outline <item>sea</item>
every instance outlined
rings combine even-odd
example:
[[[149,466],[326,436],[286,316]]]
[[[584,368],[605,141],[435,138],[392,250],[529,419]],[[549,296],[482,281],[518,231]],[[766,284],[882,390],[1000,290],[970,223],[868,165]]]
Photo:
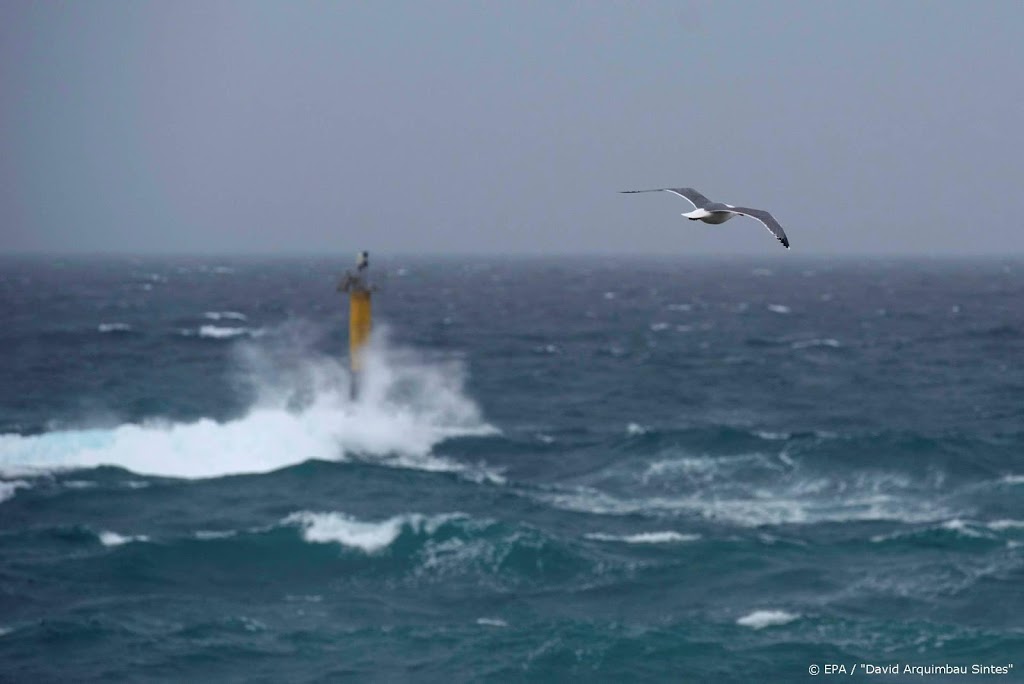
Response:
[[[1024,262],[1020,258],[936,259],[807,258],[781,251],[764,257],[439,257],[372,255],[374,331],[358,396],[350,396],[346,298],[336,288],[350,257],[3,257],[0,261],[0,682],[797,682],[837,676],[871,682],[1024,681]]]

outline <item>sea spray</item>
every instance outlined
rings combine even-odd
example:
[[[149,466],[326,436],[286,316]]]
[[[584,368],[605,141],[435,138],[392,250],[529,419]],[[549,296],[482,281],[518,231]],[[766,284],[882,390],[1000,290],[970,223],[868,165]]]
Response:
[[[365,392],[356,403],[348,399],[348,376],[340,360],[316,354],[306,345],[291,346],[287,358],[280,354],[282,339],[294,341],[303,334],[302,326],[292,327],[264,348],[259,341],[250,341],[238,351],[239,372],[254,389],[252,404],[243,416],[222,422],[206,418],[192,422],[150,421],[124,424],[111,428],[70,429],[29,436],[12,434],[0,435],[0,473],[81,468],[113,464],[143,474],[188,478],[206,478],[232,474],[267,472],[311,459],[342,460],[357,455],[391,465],[432,470],[461,470],[460,464],[430,455],[433,446],[449,437],[493,433],[464,389],[464,370],[458,362],[431,363],[409,350],[389,346],[383,334],[374,338],[368,357]],[[279,367],[272,365],[275,360],[287,361]]]

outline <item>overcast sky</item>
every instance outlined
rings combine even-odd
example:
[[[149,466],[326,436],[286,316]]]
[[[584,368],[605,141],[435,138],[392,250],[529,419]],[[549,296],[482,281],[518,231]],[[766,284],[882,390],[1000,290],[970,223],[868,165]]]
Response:
[[[801,253],[929,254],[1024,253],[1024,2],[747,2],[179,2],[34,2],[6,0],[0,4],[0,251],[239,252],[567,253],[762,254],[783,259]],[[670,194],[619,195],[619,189],[694,186],[715,200],[770,209],[787,229],[794,249],[788,255],[757,222],[740,218],[716,227],[681,219],[690,206]]]

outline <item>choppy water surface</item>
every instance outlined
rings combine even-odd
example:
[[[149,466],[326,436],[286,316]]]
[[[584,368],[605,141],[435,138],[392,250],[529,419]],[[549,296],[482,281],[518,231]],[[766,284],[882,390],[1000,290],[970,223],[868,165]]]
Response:
[[[871,262],[802,261],[786,257],[768,261],[392,259],[377,264],[376,333],[365,389],[358,402],[349,401],[344,310],[333,286],[347,264],[327,260],[159,259],[5,259],[0,274],[0,677],[13,681],[334,681],[340,678],[429,681],[553,681],[581,677],[611,681],[793,681],[815,663],[1008,664],[1024,649],[1024,264],[1019,261]]]

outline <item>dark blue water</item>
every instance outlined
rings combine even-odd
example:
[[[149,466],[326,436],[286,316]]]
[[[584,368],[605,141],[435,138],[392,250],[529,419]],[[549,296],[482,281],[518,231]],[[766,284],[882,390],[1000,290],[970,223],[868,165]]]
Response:
[[[787,256],[769,260],[378,260],[374,347],[360,400],[349,401],[345,303],[333,290],[345,260],[145,259],[6,259],[0,262],[0,678],[5,681],[603,681],[804,681],[812,664],[1009,667],[1024,649],[1024,262],[1009,260],[922,262],[801,261]],[[875,675],[871,681],[906,681],[911,675]],[[963,681],[947,672],[927,681]]]

